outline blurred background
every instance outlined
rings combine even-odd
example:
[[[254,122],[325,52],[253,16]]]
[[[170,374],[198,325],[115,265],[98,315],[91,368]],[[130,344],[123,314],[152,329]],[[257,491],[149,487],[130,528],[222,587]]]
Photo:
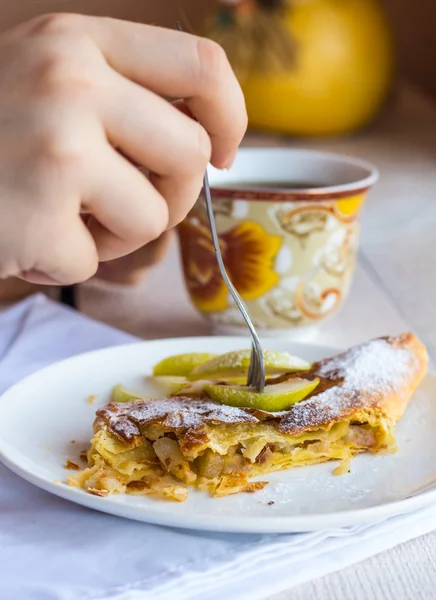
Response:
[[[382,178],[366,202],[358,269],[350,300],[323,333],[323,343],[337,345],[338,332],[344,331],[345,345],[370,337],[411,327],[419,334],[436,358],[436,322],[434,312],[436,297],[435,257],[436,197],[436,34],[436,0],[17,0],[0,0],[0,24],[5,29],[20,21],[45,12],[78,12],[122,18],[171,27],[180,19],[185,30],[214,37],[223,43],[244,89],[252,128],[258,130],[247,137],[245,144],[300,147],[334,151],[366,158],[379,168]],[[108,290],[97,278],[79,288],[79,307],[85,313],[143,337],[204,334],[209,330],[193,308],[185,291],[174,243],[170,253],[135,286],[114,285]],[[177,298],[177,311],[167,298]],[[149,271],[149,258],[142,265]],[[362,322],[362,331],[355,327]]]
[[[57,11],[72,11],[93,14],[109,15],[172,27],[177,19],[182,19],[185,27],[200,32],[204,31],[206,20],[216,12],[219,2],[215,0],[129,0],[114,0],[21,0],[13,3],[8,0],[0,0],[0,26],[5,29],[25,18],[44,12]],[[434,27],[436,20],[436,2],[432,0],[381,0],[392,30],[397,50],[399,74],[436,97],[436,38]],[[307,0],[295,0],[290,4],[299,5],[308,4]],[[347,0],[336,0],[337,8],[341,10],[341,5],[347,4]],[[360,4],[364,6],[367,0],[362,0]],[[269,4],[278,4],[272,0]]]

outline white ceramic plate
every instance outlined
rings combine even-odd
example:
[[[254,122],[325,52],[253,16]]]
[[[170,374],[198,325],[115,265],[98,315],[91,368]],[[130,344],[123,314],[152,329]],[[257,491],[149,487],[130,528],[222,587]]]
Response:
[[[350,474],[338,477],[331,474],[337,463],[328,463],[275,473],[266,478],[271,482],[264,490],[255,494],[241,494],[220,499],[213,499],[192,489],[188,501],[180,504],[148,497],[118,496],[99,498],[63,484],[68,474],[63,467],[67,459],[77,462],[80,451],[86,448],[91,435],[95,410],[107,401],[113,385],[121,382],[129,387],[147,392],[144,379],[156,361],[173,353],[210,350],[221,352],[247,347],[247,338],[194,338],[146,342],[94,352],[76,357],[47,368],[18,383],[0,399],[0,459],[11,469],[28,481],[56,495],[94,509],[132,519],[169,526],[227,532],[267,533],[304,531],[351,525],[406,512],[436,500],[436,491],[430,490],[415,494],[436,480],[436,377],[429,376],[415,395],[404,418],[397,427],[399,451],[396,455],[380,456],[361,455],[353,460]],[[286,349],[311,361],[335,353],[335,349],[309,345],[291,344],[282,340],[268,340],[264,346],[275,349]],[[97,396],[93,404],[87,402],[90,395]]]

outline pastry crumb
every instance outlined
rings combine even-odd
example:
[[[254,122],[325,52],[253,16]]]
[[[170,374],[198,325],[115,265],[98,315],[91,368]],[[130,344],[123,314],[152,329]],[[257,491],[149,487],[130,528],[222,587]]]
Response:
[[[104,489],[90,488],[88,488],[88,492],[94,495],[102,497],[106,497],[109,495],[109,491]]]
[[[54,483],[57,484],[61,484],[63,483],[59,480],[54,480]]]
[[[269,501],[268,504],[268,506],[274,505],[276,503],[273,501]]]
[[[96,396],[94,395],[90,395],[87,400],[88,404],[93,404],[96,398]]]
[[[80,466],[73,462],[69,460],[67,460],[64,466],[65,469],[69,470],[73,470],[77,471],[80,470]]]
[[[87,450],[84,450],[80,452],[80,459],[85,462],[88,462],[87,453],[88,455]]]
[[[342,475],[346,473],[350,473],[351,469],[350,468],[350,458],[345,458],[347,459],[343,459],[335,469],[333,472],[334,475],[338,476]]]

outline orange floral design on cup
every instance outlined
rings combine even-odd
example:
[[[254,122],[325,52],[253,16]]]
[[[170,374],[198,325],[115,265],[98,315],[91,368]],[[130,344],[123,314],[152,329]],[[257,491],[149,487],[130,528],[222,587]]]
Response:
[[[220,234],[220,245],[224,262],[230,278],[244,300],[257,300],[278,284],[279,277],[273,268],[274,259],[281,246],[281,237],[268,235],[258,222],[244,221],[224,233]],[[192,301],[199,310],[206,312],[225,311],[228,306],[228,291],[220,273],[216,259],[209,227],[194,212],[179,226],[182,260],[187,285]]]

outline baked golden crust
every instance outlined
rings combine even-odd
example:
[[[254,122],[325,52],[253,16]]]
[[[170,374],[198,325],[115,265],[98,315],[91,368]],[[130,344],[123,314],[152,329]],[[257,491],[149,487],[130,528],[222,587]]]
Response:
[[[427,369],[427,351],[413,334],[407,333],[397,337],[380,338],[353,348],[341,354],[316,362],[304,377],[320,379],[320,384],[309,398],[280,413],[270,413],[253,409],[228,407],[215,402],[205,396],[194,398],[178,397],[108,405],[97,412],[88,469],[69,480],[72,485],[79,485],[92,493],[96,490],[138,493],[160,493],[177,500],[183,500],[187,495],[180,483],[207,489],[217,497],[242,491],[255,491],[265,486],[265,482],[249,482],[248,478],[275,470],[336,459],[347,461],[355,454],[365,451],[377,452],[395,449],[393,429]],[[286,374],[277,379],[283,380],[296,375]]]
[[[394,421],[399,420],[404,412],[410,399],[427,370],[428,357],[426,348],[415,335],[409,332],[396,337],[386,337],[377,339],[351,349],[337,356],[324,359],[313,365],[312,372],[313,376],[319,376],[327,387],[323,393],[316,389],[312,397],[303,402],[295,404],[282,419],[279,426],[280,430],[287,433],[296,434],[348,418],[361,411],[379,412]]]
[[[309,398],[292,406],[289,410],[273,413],[247,408],[235,408],[222,405],[208,398],[190,398],[178,397],[121,404],[110,404],[97,412],[94,428],[107,427],[115,436],[128,441],[141,434],[141,427],[151,423],[175,430],[188,430],[190,434],[208,424],[224,424],[255,423],[265,420],[277,421],[279,431],[293,435],[323,427],[345,419],[362,410],[377,411],[396,421],[401,417],[409,400],[427,369],[427,353],[423,344],[410,332],[397,337],[379,338],[351,349],[339,355],[324,359],[314,364],[310,372],[304,375],[305,379],[319,377],[321,382]],[[273,381],[283,381],[295,375],[284,375]]]

